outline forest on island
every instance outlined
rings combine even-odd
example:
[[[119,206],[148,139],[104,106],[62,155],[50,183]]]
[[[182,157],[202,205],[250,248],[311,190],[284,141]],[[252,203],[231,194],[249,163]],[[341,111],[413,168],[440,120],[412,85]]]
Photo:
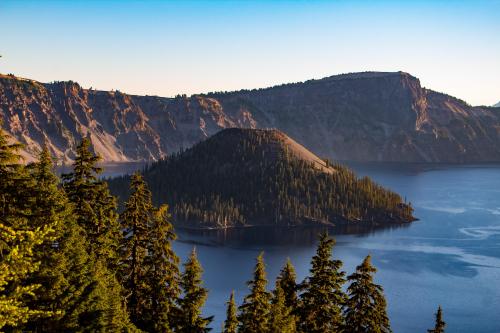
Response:
[[[101,170],[97,165],[99,158],[90,151],[90,142],[85,138],[78,147],[72,171],[59,177],[54,173],[51,156],[46,148],[41,152],[37,162],[24,166],[18,154],[19,144],[10,144],[5,134],[0,129],[0,332],[167,332],[198,333],[210,331],[212,317],[203,315],[202,310],[210,291],[203,284],[203,270],[195,249],[182,265],[171,245],[176,238],[168,206],[153,204],[151,191],[140,174],[131,176],[130,189],[122,210],[118,211],[116,198],[110,194],[107,184],[99,176]],[[310,273],[302,282],[298,282],[291,260],[286,263],[272,288],[268,287],[263,254],[258,257],[253,275],[248,283],[248,292],[240,306],[236,304],[234,292],[228,297],[227,317],[221,331],[228,333],[347,332],[391,332],[383,288],[374,282],[375,270],[368,255],[350,276],[342,272],[342,262],[332,258],[333,239],[324,234],[320,238],[316,254],[312,259]],[[440,307],[436,315],[436,325],[429,332],[444,332],[445,325]]]
[[[380,186],[367,177],[359,178],[349,169],[339,164],[326,162],[329,172],[320,171],[309,161],[297,158],[283,141],[284,134],[275,130],[227,129],[185,151],[154,163],[143,171],[146,182],[150,185],[155,204],[167,202],[171,205],[173,218],[178,225],[198,227],[223,228],[234,226],[263,225],[294,226],[308,224],[325,224],[368,223],[381,225],[414,221],[412,206],[397,194]],[[109,180],[111,191],[124,200],[129,193],[130,175]]]

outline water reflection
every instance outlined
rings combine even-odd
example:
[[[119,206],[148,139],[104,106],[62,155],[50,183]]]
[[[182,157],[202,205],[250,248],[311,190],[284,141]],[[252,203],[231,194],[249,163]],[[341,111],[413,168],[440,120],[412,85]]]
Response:
[[[333,236],[344,235],[355,235],[361,237],[373,235],[379,232],[409,227],[410,224],[394,224],[385,226],[375,225],[348,225],[329,227],[296,227],[292,228],[280,227],[263,227],[259,226],[243,228],[234,228],[219,230],[201,230],[177,228],[180,243],[181,242],[211,246],[255,247],[268,245],[277,246],[285,245],[302,246],[311,246],[317,242],[319,233],[326,232]]]

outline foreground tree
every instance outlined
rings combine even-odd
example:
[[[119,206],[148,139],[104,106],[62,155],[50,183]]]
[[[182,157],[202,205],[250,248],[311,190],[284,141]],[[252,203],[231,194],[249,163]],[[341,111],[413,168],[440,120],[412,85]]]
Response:
[[[335,241],[325,233],[320,236],[320,242],[317,249],[316,254],[312,259],[312,267],[310,271],[310,276],[303,282],[302,286],[303,292],[301,296],[301,305],[299,311],[300,320],[299,327],[299,332],[315,333],[340,332],[343,327],[342,307],[345,303],[346,297],[341,287],[345,283],[344,272],[340,271],[342,264],[341,260],[331,260],[332,251]]]
[[[62,240],[64,226],[71,223],[72,213],[64,192],[59,186],[59,180],[53,170],[53,162],[47,147],[44,147],[37,162],[31,164],[27,167],[31,179],[29,190],[31,194],[29,219],[31,228],[50,228],[49,237],[34,249],[33,255],[40,264],[39,270],[31,275],[30,281],[40,285],[36,296],[29,301],[31,305],[39,310],[53,312],[55,316],[47,317],[40,317],[30,321],[24,329],[28,330],[35,329],[39,331],[52,331],[56,329],[58,321],[64,312],[64,306],[60,302],[63,288],[66,282],[66,275],[70,273],[60,265],[61,261],[60,244]]]
[[[386,310],[386,301],[383,292],[383,288],[373,282],[373,274],[377,271],[371,264],[371,257],[367,256],[361,265],[357,266],[355,273],[351,274],[348,278],[350,285],[347,290],[348,292],[348,298],[345,308],[345,333],[382,333],[391,332],[389,321]]]
[[[89,331],[102,332],[116,331],[124,329],[131,330],[136,329],[130,322],[121,297],[123,290],[115,274],[118,264],[118,252],[120,233],[116,210],[116,200],[109,192],[106,183],[97,177],[103,170],[95,165],[100,159],[90,151],[90,143],[89,139],[83,139],[77,150],[72,172],[63,176],[63,187],[72,206],[76,224],[67,226],[65,239],[61,242],[63,255],[61,259],[66,268],[70,272],[69,277],[70,283],[67,292],[68,302],[74,302],[72,306],[67,305],[66,318],[62,321],[68,332],[82,326]],[[86,254],[81,252],[81,247],[85,248]],[[71,289],[76,288],[76,293]]]
[[[95,254],[98,260],[104,259],[108,267],[115,269],[119,258],[118,253],[118,249],[120,237],[120,229],[119,229],[116,200],[109,192],[106,182],[102,181],[98,177],[102,170],[96,163],[101,159],[90,151],[91,144],[89,139],[84,138],[77,148],[72,172],[63,175],[63,185],[68,197],[74,208],[74,213],[77,219],[78,224],[82,227],[88,240],[89,252]]]
[[[36,272],[39,263],[34,261],[33,254],[33,249],[44,242],[49,230],[40,230],[30,231],[18,230],[8,227],[0,219],[0,250],[2,254],[0,258],[0,329],[6,326],[16,327],[32,319],[42,316],[49,316],[53,313],[41,311],[31,308],[26,304],[25,299],[35,297],[39,284],[26,284],[25,282],[32,273]]]
[[[243,304],[239,307],[240,313],[238,318],[239,322],[238,333],[263,333],[268,332],[269,326],[270,304],[270,293],[266,290],[267,282],[263,254],[261,253],[257,258],[257,263],[255,267],[253,279],[247,283],[250,289],[250,294],[245,297]]]
[[[444,333],[446,324],[443,320],[442,317],[442,309],[440,305],[435,315],[435,327],[432,329],[428,330],[429,333]]]
[[[293,313],[293,309],[286,304],[285,294],[279,283],[277,283],[276,288],[273,292],[273,297],[271,301],[270,322],[269,329],[269,333],[296,333],[296,319]]]
[[[41,311],[29,305],[26,301],[36,297],[40,285],[30,280],[31,275],[39,269],[39,262],[34,253],[36,248],[42,244],[50,241],[51,226],[37,227],[30,227],[29,222],[30,207],[29,178],[25,169],[20,163],[20,156],[17,151],[22,147],[18,144],[9,144],[3,131],[0,127],[0,329],[7,326],[14,327],[19,326],[32,319],[42,316],[51,316],[51,312]]]
[[[296,281],[296,274],[295,269],[289,258],[288,258],[286,263],[280,272],[277,278],[277,282],[279,286],[283,291],[285,299],[286,306],[292,309],[298,309],[298,302],[297,291],[298,287]]]
[[[226,319],[224,323],[223,332],[224,333],[237,333],[238,323],[237,313],[237,309],[234,296],[234,291],[232,291],[230,297],[229,301],[225,304],[227,304]]]
[[[208,290],[202,287],[203,282],[201,278],[203,270],[197,258],[195,249],[193,249],[189,258],[184,266],[185,268],[181,280],[181,286],[183,290],[183,297],[179,300],[180,312],[180,316],[178,319],[177,332],[188,333],[202,333],[209,332],[211,329],[207,327],[212,320],[213,317],[202,318],[202,308],[207,298]]]
[[[179,311],[176,305],[176,302],[180,294],[179,279],[180,279],[179,264],[179,260],[172,248],[172,243],[176,238],[170,218],[167,205],[162,205],[159,209],[155,209],[153,217],[153,222],[149,232],[149,253],[147,265],[148,273],[147,280],[151,293],[151,315],[154,320],[153,331],[160,333],[170,332],[175,325],[176,320],[179,316]]]
[[[151,194],[140,174],[136,173],[132,177],[130,188],[131,190],[131,195],[125,203],[125,208],[123,212],[120,216],[120,223],[123,234],[121,248],[122,259],[120,268],[122,285],[125,287],[129,314],[132,321],[140,328],[146,328],[147,322],[152,320],[151,316],[150,287],[147,282],[148,272],[147,265],[149,234],[149,230],[152,224],[153,206],[151,202]]]

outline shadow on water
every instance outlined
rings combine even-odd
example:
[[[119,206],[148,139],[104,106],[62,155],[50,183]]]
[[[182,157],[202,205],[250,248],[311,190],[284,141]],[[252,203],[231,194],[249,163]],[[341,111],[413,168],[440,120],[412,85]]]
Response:
[[[186,229],[177,227],[177,232],[180,242],[196,244],[208,246],[231,246],[235,247],[258,246],[309,246],[315,244],[318,239],[318,235],[326,231],[332,236],[339,235],[355,235],[361,237],[365,237],[383,231],[409,227],[410,224],[395,224],[386,226],[346,225],[341,226],[329,227],[281,227],[258,226],[243,228],[234,228],[218,230],[205,230]]]

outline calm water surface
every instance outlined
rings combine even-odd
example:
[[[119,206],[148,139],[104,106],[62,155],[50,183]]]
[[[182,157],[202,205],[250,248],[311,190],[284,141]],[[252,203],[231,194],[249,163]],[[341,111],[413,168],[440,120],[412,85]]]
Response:
[[[407,227],[352,234],[353,230],[335,231],[336,244],[334,256],[344,261],[344,270],[350,274],[367,254],[371,254],[378,271],[376,279],[385,289],[391,321],[394,332],[424,332],[433,325],[433,316],[438,304],[442,305],[449,332],[500,332],[500,165],[450,167],[350,164],[361,175],[368,175],[380,183],[400,193],[413,203],[416,215],[420,220]],[[269,279],[273,281],[288,256],[296,267],[300,281],[307,275],[311,258],[315,251],[317,230],[297,229],[290,231],[258,229],[202,235],[178,231],[179,239],[173,247],[184,260],[194,245],[205,270],[204,277],[206,285],[210,290],[205,312],[216,316],[213,325],[215,332],[219,331],[225,316],[225,303],[233,288],[240,303],[248,291],[245,282],[250,278],[256,257],[260,251],[264,251]]]

